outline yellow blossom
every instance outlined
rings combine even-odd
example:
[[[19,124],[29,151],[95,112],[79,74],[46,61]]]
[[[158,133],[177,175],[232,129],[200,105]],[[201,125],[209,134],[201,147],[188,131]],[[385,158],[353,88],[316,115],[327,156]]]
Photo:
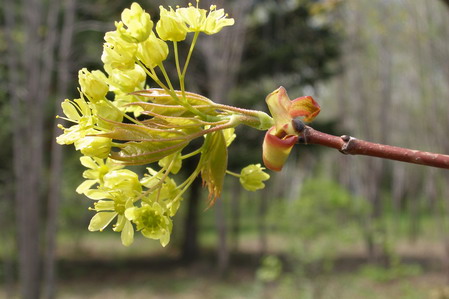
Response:
[[[182,21],[183,21],[187,24],[189,33],[190,32],[200,32],[206,20],[207,15],[207,11],[205,9],[201,9],[190,5],[187,7],[177,8],[176,13]]]
[[[117,89],[125,93],[129,93],[134,91],[143,89],[145,82],[146,78],[146,74],[142,67],[136,64],[135,64],[133,68],[122,70],[110,67],[106,64],[105,69],[108,74],[108,82],[113,86],[112,90]]]
[[[139,181],[138,175],[134,172],[130,170],[126,169],[115,170],[111,171],[104,175],[103,179],[104,181],[104,187],[108,188],[112,190],[120,190],[124,193],[130,196],[134,194],[139,194],[142,190],[141,185]]]
[[[162,40],[156,37],[155,33],[151,33],[148,39],[138,45],[138,49],[136,54],[137,58],[143,62],[148,68],[153,68],[157,66],[164,61],[167,57],[169,51],[166,43]]]
[[[74,142],[75,148],[76,150],[80,150],[82,154],[92,157],[96,157],[102,159],[107,158],[109,155],[111,149],[112,141],[110,138],[93,136],[86,136]]]
[[[266,169],[260,166],[262,165],[258,164],[254,164],[246,167],[242,169],[240,176],[240,182],[245,189],[249,191],[254,191],[265,188],[265,184],[262,182],[270,178],[270,176],[262,170]]]
[[[231,26],[235,23],[233,18],[228,18],[223,9],[217,10],[215,4],[210,7],[209,14],[205,9],[201,9],[190,5],[186,8],[177,8],[176,13],[188,26],[188,32],[203,32],[209,35],[217,33],[222,30],[223,27],[227,26]]]
[[[79,71],[78,75],[80,87],[82,92],[88,97],[91,102],[95,103],[104,99],[109,89],[106,83],[106,77],[102,71],[96,70],[89,72],[85,67]]]
[[[234,19],[232,18],[227,18],[227,14],[224,13],[224,9],[222,9],[216,10],[216,6],[212,5],[209,13],[203,26],[201,31],[209,35],[218,33],[218,32],[222,30],[222,28],[226,26],[230,26],[234,25]]]
[[[172,228],[172,222],[170,218],[165,213],[161,205],[156,202],[152,204],[144,204],[140,207],[136,207],[128,208],[125,212],[126,218],[130,220],[136,224],[136,229],[142,233],[146,237],[152,239],[156,239],[160,241],[161,245],[165,247],[170,241],[170,236]]]
[[[126,9],[122,12],[121,17],[122,21],[115,23],[117,30],[125,41],[132,43],[137,43],[145,41],[148,37],[152,31],[153,23],[149,14],[145,12],[139,4],[134,2],[132,4],[130,9]]]
[[[92,210],[98,211],[92,218],[88,227],[89,231],[103,231],[116,217],[117,219],[116,223],[112,229],[117,232],[121,232],[121,236],[122,244],[126,246],[131,245],[133,241],[134,229],[131,223],[124,215],[126,209],[133,208],[133,198],[128,195],[125,195],[123,192],[109,189],[89,190],[85,195],[94,200],[101,199],[94,203],[94,207]],[[110,200],[103,200],[108,199]]]
[[[174,174],[177,174],[181,168],[182,166],[181,152],[177,152],[176,153],[169,155],[165,157],[158,162],[159,166],[167,168],[171,167],[170,168],[170,172]]]
[[[124,70],[125,69],[133,68],[135,63],[135,54],[137,50],[137,44],[133,43],[129,43],[122,39],[120,35],[117,31],[112,31],[106,33],[104,38],[106,42],[103,45],[103,52],[101,58],[102,62],[106,65],[109,65],[110,67]]]
[[[68,128],[65,128],[61,125],[57,126],[64,130],[64,133],[57,137],[56,140],[58,144],[72,144],[81,138],[84,138],[88,133],[92,133],[92,129],[97,121],[97,117],[93,115],[92,111],[89,104],[82,98],[73,100],[66,99],[61,105],[63,112],[66,116],[68,120],[78,124],[72,126]]]
[[[84,193],[88,190],[94,185],[98,183],[99,184],[103,184],[103,179],[104,175],[110,171],[123,168],[125,166],[115,163],[109,158],[105,160],[103,159],[92,157],[84,156],[80,158],[80,160],[82,165],[88,169],[83,172],[83,176],[86,180],[77,187],[76,192],[80,194]]]
[[[171,7],[169,11],[162,6],[160,6],[160,19],[155,27],[159,37],[163,40],[167,40],[177,42],[185,40],[187,33],[187,27],[180,17],[176,13]]]

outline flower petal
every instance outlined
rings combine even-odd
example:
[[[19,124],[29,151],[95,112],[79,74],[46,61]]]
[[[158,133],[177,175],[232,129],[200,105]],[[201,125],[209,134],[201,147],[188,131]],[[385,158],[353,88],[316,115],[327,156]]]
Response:
[[[80,160],[82,165],[87,168],[93,169],[97,169],[98,167],[98,166],[93,158],[88,156],[83,156],[79,158],[81,159]]]
[[[126,246],[130,246],[133,242],[134,234],[134,230],[133,226],[130,221],[126,220],[122,231],[121,234],[121,240],[123,245]]]
[[[293,146],[295,145],[299,137],[295,135],[288,135],[282,138],[272,134],[272,132],[277,128],[273,127],[267,131],[264,139],[263,146],[263,160],[266,167],[271,170],[276,171],[280,171],[285,163]]]
[[[84,193],[92,187],[97,181],[95,180],[86,180],[80,184],[77,188],[76,191],[78,194],[82,194]]]
[[[100,212],[95,214],[92,218],[88,227],[89,231],[101,231],[108,225],[109,225],[112,220],[117,216],[117,212]]]

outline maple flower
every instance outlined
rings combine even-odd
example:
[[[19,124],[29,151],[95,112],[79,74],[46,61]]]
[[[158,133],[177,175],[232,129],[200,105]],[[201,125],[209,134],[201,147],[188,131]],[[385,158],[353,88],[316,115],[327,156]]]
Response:
[[[183,8],[178,8],[175,13],[187,24],[189,32],[203,32],[209,35],[218,33],[223,27],[227,26],[231,26],[235,23],[233,18],[228,18],[223,9],[216,10],[216,5],[211,5],[210,7],[209,14],[206,9],[201,9],[190,4],[189,3],[189,7]]]
[[[280,87],[266,97],[266,102],[274,121],[275,125],[268,130],[265,136],[263,144],[263,160],[266,167],[271,170],[280,171],[285,163],[292,148],[298,140],[298,134],[292,122],[295,118],[299,118],[303,121],[308,122],[312,121],[318,114],[321,111],[319,106],[312,97],[308,96],[298,98],[291,101],[284,87]]]
[[[267,180],[271,177],[270,176],[262,170],[266,169],[260,166],[262,165],[258,164],[254,164],[252,165],[248,165],[247,167],[243,168],[240,174],[240,182],[241,184],[246,190],[251,191],[255,191],[261,189],[263,189],[266,185],[262,182]]]
[[[165,9],[163,6],[160,6],[160,19],[156,26],[156,30],[159,36],[163,40],[168,41],[178,42],[186,39],[187,32],[187,26],[171,7],[169,8],[170,10]]]
[[[137,50],[137,44],[128,42],[123,39],[118,31],[110,31],[105,34],[104,38],[105,42],[103,45],[103,52],[101,58],[102,62],[106,65],[108,65],[113,68],[122,69],[134,68],[135,60],[135,54]]]
[[[116,190],[105,189],[101,190],[88,190],[91,192],[85,192],[86,196],[94,200],[98,200],[94,204],[94,209],[97,213],[92,218],[88,227],[89,231],[102,231],[115,219],[117,219],[116,223],[113,227],[113,230],[117,232],[121,232],[121,240],[123,245],[128,246],[133,243],[134,229],[132,223],[125,216],[125,210],[133,207],[133,197]]]
[[[82,154],[87,155],[85,156],[95,157],[99,158],[104,159],[108,157],[111,149],[112,144],[112,140],[110,138],[94,136],[87,136],[79,139],[74,142],[75,148],[76,150],[80,150]],[[97,133],[96,131],[92,131],[93,135]]]
[[[210,11],[206,19],[202,29],[203,32],[209,35],[215,34],[222,30],[222,28],[226,26],[230,26],[234,25],[234,19],[232,18],[227,18],[227,14],[225,14],[224,9],[221,9],[217,10],[215,5],[210,6]]]
[[[116,163],[109,159],[104,160],[104,159],[97,158],[93,157],[84,156],[80,158],[81,164],[88,169],[83,172],[83,176],[86,180],[79,185],[76,190],[77,193],[82,194],[96,184],[103,184],[103,179],[104,175],[111,171],[123,168],[124,166]]]
[[[141,232],[143,236],[151,239],[155,239],[160,241],[161,245],[165,247],[169,243],[172,226],[172,220],[168,217],[160,204],[156,202],[151,204],[147,204],[143,203],[141,207],[133,207],[126,209],[125,214],[126,218],[130,220],[136,224],[137,230]]]
[[[88,97],[91,102],[95,103],[104,99],[109,89],[107,84],[105,83],[106,79],[104,73],[98,70],[93,70],[95,71],[89,72],[85,67],[79,71],[78,78],[79,76],[79,82],[82,92]]]
[[[152,31],[153,23],[149,14],[145,12],[139,4],[134,2],[132,4],[130,9],[126,9],[122,12],[121,17],[122,21],[115,23],[117,30],[120,34],[122,38],[128,42],[132,42],[137,43],[145,41],[148,37]]]
[[[155,33],[151,33],[148,39],[141,43],[139,43],[138,48],[136,53],[136,57],[140,60],[149,68],[153,68],[161,64],[167,57],[169,51],[166,43],[162,40],[156,37]]]
[[[72,126],[68,128],[63,127],[62,125],[58,125],[58,127],[64,130],[64,133],[57,137],[56,140],[58,144],[65,144],[67,145],[72,144],[84,137],[89,133],[91,133],[94,126],[97,121],[97,117],[93,113],[90,105],[82,98],[79,99],[71,100],[66,99],[61,105],[63,112],[66,116],[66,120],[77,124]]]
[[[109,66],[105,66],[105,69],[109,76],[108,79],[109,84],[113,87],[112,91],[118,90],[124,93],[129,93],[134,91],[143,89],[145,82],[146,78],[146,74],[143,68],[136,63],[133,68],[122,70],[116,68],[112,68]]]

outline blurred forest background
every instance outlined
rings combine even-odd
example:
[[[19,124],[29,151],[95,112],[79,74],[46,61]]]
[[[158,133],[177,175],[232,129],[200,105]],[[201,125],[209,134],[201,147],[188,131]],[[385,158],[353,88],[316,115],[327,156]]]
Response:
[[[80,68],[99,69],[104,32],[114,30],[113,22],[131,2],[123,0],[2,0],[0,9],[0,170],[0,297],[49,298],[424,298],[449,298],[449,171],[365,157],[350,157],[331,150],[310,146],[296,146],[282,172],[272,174],[265,190],[254,193],[243,191],[236,180],[229,179],[222,197],[213,208],[206,210],[205,195],[199,183],[194,187],[175,220],[173,239],[167,248],[161,248],[159,242],[140,238],[129,248],[123,247],[118,236],[110,232],[88,233],[87,226],[92,214],[88,209],[92,202],[73,191],[82,180],[78,154],[71,148],[54,145],[55,136],[60,134],[55,118],[63,99],[77,97],[77,73]],[[190,68],[188,90],[202,93],[215,101],[266,111],[265,96],[282,84],[292,98],[312,94],[323,109],[313,126],[327,133],[348,134],[366,140],[449,154],[449,0],[256,0],[234,1],[217,0],[213,3],[225,8],[237,23],[213,37],[202,36]],[[262,132],[241,128],[230,150],[230,169],[238,171],[247,163],[261,163]],[[143,0],[139,2],[157,21],[158,5],[185,5],[183,1]],[[211,3],[202,0],[200,5],[207,9]]]

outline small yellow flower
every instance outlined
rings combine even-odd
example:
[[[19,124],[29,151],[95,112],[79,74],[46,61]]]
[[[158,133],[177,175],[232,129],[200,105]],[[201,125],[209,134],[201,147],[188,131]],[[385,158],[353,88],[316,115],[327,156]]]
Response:
[[[201,9],[190,5],[187,7],[177,8],[176,13],[181,20],[185,22],[188,27],[188,31],[191,32],[200,32],[202,29],[206,20],[207,15],[207,11],[205,9]]]
[[[169,11],[162,6],[160,6],[160,19],[155,27],[159,37],[163,40],[168,41],[166,40],[177,42],[185,40],[187,33],[187,27],[180,17],[176,13],[171,7]]]
[[[170,236],[172,228],[172,222],[170,218],[165,213],[161,205],[156,202],[152,204],[143,204],[142,207],[134,207],[128,208],[125,212],[126,218],[130,220],[136,224],[136,229],[142,233],[146,237],[151,239],[155,239],[160,241],[161,245],[165,247],[170,241]]]
[[[94,125],[97,121],[97,117],[93,115],[92,111],[89,104],[83,99],[81,98],[72,101],[67,99],[61,104],[62,109],[68,120],[78,124],[72,126],[68,128],[64,128],[62,125],[58,125],[58,127],[64,130],[64,133],[57,137],[56,140],[58,144],[72,144],[78,140],[85,137],[88,133],[92,133]]]
[[[129,93],[134,91],[143,89],[145,82],[146,78],[146,74],[143,68],[136,64],[135,64],[133,68],[122,70],[110,67],[106,65],[105,69],[109,76],[108,81],[112,87],[112,92],[116,89],[120,90],[120,91],[125,93]]]
[[[148,39],[138,45],[138,49],[136,54],[137,58],[143,62],[148,68],[153,68],[157,66],[163,62],[167,57],[169,52],[167,44],[162,40],[156,37],[155,33],[151,33]]]
[[[186,8],[177,8],[176,13],[188,26],[188,32],[203,32],[209,35],[217,33],[222,30],[223,27],[227,26],[231,26],[235,23],[233,18],[228,18],[223,9],[217,10],[215,5],[211,5],[209,13],[204,9],[200,9],[200,8],[190,5]]]
[[[82,92],[88,97],[91,102],[95,103],[100,101],[104,99],[109,89],[106,83],[106,77],[102,71],[96,70],[89,72],[85,67],[79,71],[78,75],[80,87]]]
[[[80,150],[82,154],[92,157],[96,157],[102,159],[107,158],[109,155],[111,149],[112,141],[110,138],[93,136],[86,136],[80,139],[79,139],[74,142],[75,148],[76,150]]]
[[[181,192],[176,183],[173,179],[167,176],[160,172],[157,172],[151,168],[147,168],[148,172],[140,181],[143,187],[154,190],[141,199],[142,201],[150,204],[154,202],[158,202],[166,211],[166,214],[171,217],[175,215],[183,198],[179,196]]]
[[[115,190],[106,189],[104,190],[90,190],[85,195],[94,200],[101,199],[94,203],[94,207],[92,210],[98,211],[92,218],[88,226],[89,231],[103,231],[116,217],[117,219],[116,223],[113,227],[113,230],[117,232],[121,232],[121,240],[123,245],[128,246],[133,243],[134,229],[130,221],[124,216],[125,210],[133,207],[133,198],[126,195],[122,192],[119,192]],[[102,200],[104,199],[110,199],[108,200]]]
[[[170,172],[174,174],[177,174],[181,168],[182,166],[181,152],[176,152],[176,153],[169,155],[165,157],[158,162],[159,166],[167,168],[171,167],[170,168]]]
[[[102,62],[112,68],[122,69],[122,70],[126,69],[133,68],[135,63],[135,54],[137,50],[137,44],[133,43],[129,43],[122,39],[120,35],[117,31],[112,31],[106,33],[104,38],[106,42],[103,45],[103,52],[101,58]]]
[[[140,184],[138,176],[135,172],[127,169],[120,169],[111,171],[104,175],[103,179],[104,183],[104,187],[113,190],[120,190],[124,193],[130,196],[134,194],[140,194],[142,190],[141,184]]]
[[[210,9],[210,11],[206,19],[201,31],[209,35],[215,34],[222,30],[222,28],[226,26],[230,26],[234,25],[234,19],[232,18],[227,18],[227,14],[224,13],[224,9],[222,9],[216,10],[216,6],[212,5]]]
[[[250,191],[254,191],[265,188],[265,184],[262,182],[270,178],[270,176],[262,170],[266,169],[260,166],[262,165],[258,164],[254,164],[246,167],[242,169],[240,176],[240,181],[241,185],[247,190]]]
[[[121,17],[122,21],[115,23],[117,30],[125,41],[132,43],[137,43],[145,41],[148,37],[152,31],[153,23],[149,14],[145,12],[139,4],[134,2],[132,4],[130,9],[126,9],[122,12]]]
[[[99,158],[84,156],[80,158],[80,160],[82,165],[88,169],[83,172],[83,176],[86,180],[77,187],[76,192],[80,194],[84,193],[88,190],[94,185],[98,183],[99,184],[103,184],[103,179],[104,175],[110,171],[120,169],[124,167],[124,166],[113,162],[110,158],[105,160]]]

